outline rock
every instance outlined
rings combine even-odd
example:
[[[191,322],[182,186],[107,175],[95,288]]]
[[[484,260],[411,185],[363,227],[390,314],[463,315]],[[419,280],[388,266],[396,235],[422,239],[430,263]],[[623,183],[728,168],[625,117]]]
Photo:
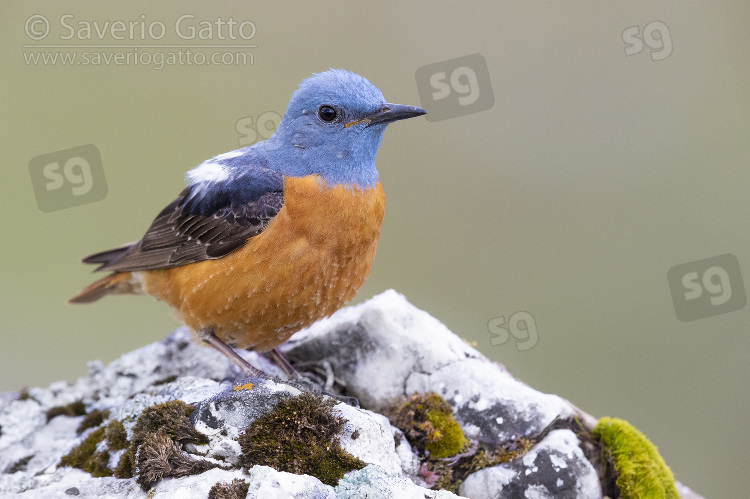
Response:
[[[469,475],[459,488],[459,494],[476,499],[494,499],[524,497],[525,491],[534,491],[535,497],[564,499],[581,498],[602,498],[601,486],[595,469],[586,458],[574,433],[569,430],[556,430],[551,432],[522,458],[503,465],[486,468]]]
[[[344,478],[335,489],[337,499],[352,499],[365,497],[376,499],[380,498],[417,499],[448,499],[458,497],[449,492],[443,491],[426,490],[416,485],[407,478],[375,466],[367,466],[361,470],[351,473]]]
[[[292,497],[323,499],[337,498],[333,487],[321,483],[318,479],[305,475],[297,475],[278,471],[266,466],[255,466],[251,475],[247,499],[280,499]]]
[[[208,497],[220,488],[247,491],[247,498],[341,498],[345,497],[440,498],[457,497],[450,491],[429,489],[441,485],[469,498],[531,497],[602,497],[601,477],[605,476],[598,445],[588,434],[597,420],[558,396],[538,392],[512,377],[502,366],[488,360],[435,319],[412,306],[399,294],[390,290],[358,306],[346,308],[295,336],[282,348],[299,370],[319,385],[260,378],[247,379],[223,356],[194,342],[183,327],[164,340],[126,354],[107,366],[91,361],[88,375],[73,383],[57,382],[47,387],[0,395],[0,493],[2,497],[44,498],[97,497],[130,498],[155,498]],[[423,415],[419,428],[395,428],[386,415],[414,393],[436,392],[461,438],[455,449],[467,443],[458,455],[442,459],[431,457],[422,444],[404,437],[422,432],[423,438],[441,439],[438,421]],[[279,369],[254,352],[240,352],[247,359],[271,375],[283,376]],[[321,394],[321,390],[358,399],[362,407],[355,407]],[[682,495],[698,498],[696,494],[678,483]],[[60,465],[65,455],[68,461],[90,471]]]
[[[541,393],[516,380],[501,366],[488,360],[427,313],[417,309],[394,291],[388,291],[359,306],[343,309],[326,321],[321,321],[293,338],[281,348],[289,357],[298,361],[323,360],[333,366],[334,373],[364,406],[378,411],[386,408],[395,398],[417,392],[437,392],[451,404],[468,437],[477,439],[482,443],[497,444],[517,435],[526,435],[540,432],[557,418],[570,418],[575,412],[572,405],[559,397]]]

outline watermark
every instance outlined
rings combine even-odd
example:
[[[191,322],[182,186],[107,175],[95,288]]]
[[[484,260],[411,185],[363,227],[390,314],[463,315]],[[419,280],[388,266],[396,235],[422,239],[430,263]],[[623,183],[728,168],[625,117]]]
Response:
[[[249,116],[238,119],[235,124],[235,128],[239,136],[238,141],[241,147],[247,146],[255,143],[261,140],[265,140],[271,137],[276,130],[282,118],[280,114],[274,111],[267,111],[260,114],[255,118]]]
[[[739,310],[745,307],[747,300],[738,260],[734,254],[725,254],[674,266],[668,270],[667,277],[677,318],[684,322],[700,319]]]
[[[506,322],[505,316],[501,316],[493,318],[488,321],[487,327],[490,334],[490,342],[492,346],[496,346],[506,344],[512,337],[516,344],[517,351],[525,351],[534,347],[538,342],[539,336],[535,320],[531,313],[524,311],[520,311],[511,315]]]
[[[219,17],[203,20],[192,14],[183,14],[171,21],[152,20],[142,13],[137,19],[99,20],[78,19],[72,14],[65,14],[55,18],[34,14],[25,20],[24,30],[29,42],[22,45],[24,60],[27,65],[40,66],[60,65],[67,66],[144,66],[159,70],[169,66],[194,65],[200,66],[225,65],[246,66],[255,64],[252,50],[259,46],[251,42],[258,32],[253,21]]]
[[[40,210],[44,212],[50,212],[85,204],[101,200],[107,196],[108,190],[102,164],[100,152],[96,146],[89,144],[37,156],[31,159],[28,166],[37,204]]]
[[[439,62],[423,66],[417,69],[415,76],[422,106],[429,112],[426,116],[427,121],[435,122],[487,110],[494,106],[494,95],[485,58],[479,54],[473,54],[453,59]]]
[[[631,56],[639,54],[647,47],[649,50],[652,61],[660,61],[665,59],[671,55],[673,51],[673,44],[669,28],[664,22],[656,20],[649,23],[644,26],[642,32],[639,26],[631,26],[622,31],[622,38],[625,45],[625,56]]]
[[[52,66],[56,65],[69,66],[137,66],[149,67],[155,70],[161,70],[169,66],[238,65],[254,65],[254,55],[249,52],[237,52],[217,51],[206,53],[189,49],[172,51],[144,51],[136,47],[128,50],[86,51],[81,52],[69,51],[28,51],[24,52],[25,63],[30,66]]]

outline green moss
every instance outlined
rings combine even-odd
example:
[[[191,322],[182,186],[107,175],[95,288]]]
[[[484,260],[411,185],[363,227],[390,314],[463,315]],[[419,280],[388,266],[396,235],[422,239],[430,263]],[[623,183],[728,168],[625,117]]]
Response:
[[[133,429],[132,440],[117,465],[114,473],[117,478],[138,478],[138,482],[145,490],[162,478],[183,476],[200,473],[214,466],[206,461],[194,459],[182,452],[182,446],[188,443],[199,445],[209,442],[207,437],[195,430],[188,418],[195,407],[181,401],[175,400],[146,408],[139,417]],[[110,425],[106,428],[112,436],[113,445],[120,446],[127,444],[126,435],[121,427]]]
[[[174,400],[146,408],[139,417],[133,429],[133,444],[139,447],[148,434],[157,432],[160,428],[164,428],[167,434],[172,440],[181,445],[191,443],[198,445],[209,443],[207,437],[199,432],[193,427],[188,418],[193,411],[194,407],[180,400]]]
[[[118,420],[112,420],[107,426],[105,432],[107,444],[108,448],[113,451],[127,448],[129,444],[126,431],[122,423]]]
[[[602,443],[605,456],[612,463],[617,474],[616,483],[624,499],[679,498],[672,473],[659,454],[657,448],[639,431],[627,422],[623,420],[614,418],[601,418],[592,432],[593,436]]]
[[[234,479],[231,483],[220,482],[215,484],[210,490],[208,495],[208,499],[243,499],[247,496],[250,484],[240,479]]]
[[[130,451],[127,451],[122,454],[114,471],[114,477],[121,479],[128,479],[133,478],[134,474],[134,464],[132,459],[132,455]]]
[[[391,412],[390,417],[394,425],[403,431],[409,442],[421,452],[428,451],[430,458],[436,459],[449,457],[458,454],[468,443],[462,430],[453,416],[451,406],[439,395],[433,392],[422,394],[415,394],[406,401],[401,403]]]
[[[94,410],[86,415],[79,425],[77,429],[77,435],[83,433],[86,429],[96,427],[101,425],[105,419],[109,417],[110,412],[107,410],[102,411],[100,410]]]
[[[494,448],[487,446],[481,447],[467,439],[452,413],[451,407],[444,399],[434,392],[412,394],[410,398],[400,401],[391,409],[386,412],[393,425],[402,430],[412,447],[419,452],[422,464],[419,474],[431,488],[455,492],[462,481],[470,474],[487,467],[499,465],[521,457],[527,453],[534,443],[530,438],[516,438],[505,442]]]
[[[62,406],[59,406],[51,408],[46,412],[46,418],[47,422],[48,422],[55,417],[62,415],[70,417],[81,416],[86,414],[85,406],[81,400]]]
[[[94,477],[103,477],[112,475],[112,470],[108,468],[109,456],[109,451],[96,451],[96,445],[105,439],[105,429],[101,428],[93,432],[76,447],[61,459],[60,465],[74,467],[90,473]]]
[[[447,413],[437,410],[427,410],[426,417],[432,430],[432,438],[427,439],[426,449],[433,458],[443,458],[452,456],[456,454],[466,445],[467,441],[462,430],[451,413]]]
[[[251,425],[239,438],[245,465],[250,466],[258,464],[272,467],[277,470],[299,474],[308,474],[316,477],[326,484],[335,486],[346,472],[363,468],[365,463],[342,449],[340,444],[339,435],[345,423],[345,419],[332,410],[335,402],[306,392],[302,395],[279,402],[271,412],[255,420]]]

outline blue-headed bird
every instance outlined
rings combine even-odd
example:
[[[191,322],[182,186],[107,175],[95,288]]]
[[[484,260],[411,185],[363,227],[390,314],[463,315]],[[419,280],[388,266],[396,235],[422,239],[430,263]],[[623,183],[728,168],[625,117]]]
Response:
[[[111,272],[69,300],[73,303],[89,303],[109,294],[149,294],[170,305],[201,340],[220,351],[250,376],[262,374],[238,355],[231,347],[275,353],[275,347],[286,341],[292,334],[339,309],[354,297],[370,272],[384,215],[384,194],[374,161],[388,123],[425,114],[422,108],[387,103],[380,91],[363,77],[344,70],[328,70],[304,80],[295,91],[273,136],[256,144],[211,158],[186,174],[188,186],[159,213],[141,240],[86,257],[82,262],[101,265],[95,270]]]

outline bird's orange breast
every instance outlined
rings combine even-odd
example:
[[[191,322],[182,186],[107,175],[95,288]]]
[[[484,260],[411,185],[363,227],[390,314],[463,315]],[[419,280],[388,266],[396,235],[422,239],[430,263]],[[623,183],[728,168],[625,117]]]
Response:
[[[317,175],[300,178],[287,177],[284,183],[284,205],[262,233],[250,239],[245,246],[220,259],[203,261],[169,269],[141,272],[141,278],[146,292],[169,304],[176,310],[187,325],[194,329],[211,328],[225,342],[238,347],[267,351],[288,339],[293,333],[334,312],[354,297],[368,275],[375,253],[384,211],[384,194],[380,183],[367,191],[340,186],[325,186]]]

